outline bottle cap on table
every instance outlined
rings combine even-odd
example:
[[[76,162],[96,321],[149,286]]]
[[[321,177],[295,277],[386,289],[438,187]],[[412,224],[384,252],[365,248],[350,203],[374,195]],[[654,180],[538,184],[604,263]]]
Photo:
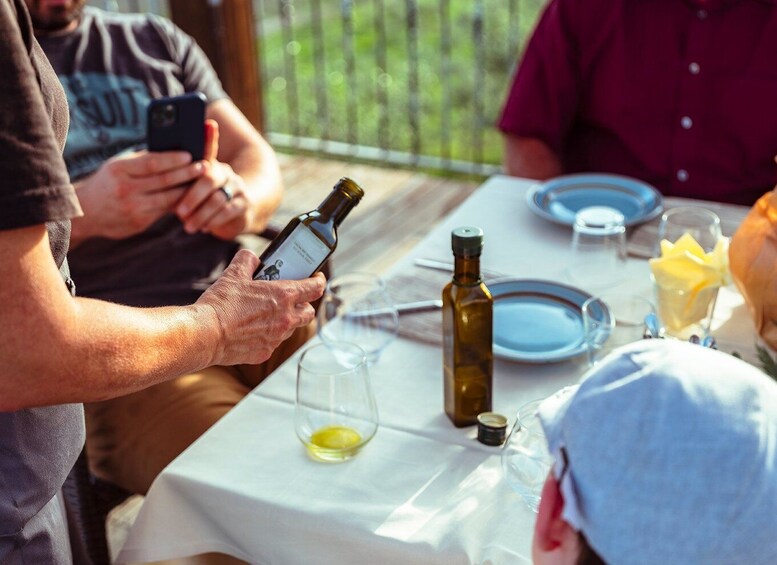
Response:
[[[505,440],[507,424],[507,418],[500,414],[493,412],[485,412],[477,415],[478,425],[478,432],[477,437],[478,441],[486,445],[497,446],[501,445]]]

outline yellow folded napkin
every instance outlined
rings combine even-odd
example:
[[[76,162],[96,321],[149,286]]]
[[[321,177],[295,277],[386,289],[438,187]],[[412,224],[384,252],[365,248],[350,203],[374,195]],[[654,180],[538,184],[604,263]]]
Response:
[[[648,261],[657,287],[657,296],[659,315],[667,329],[677,331],[691,324],[697,323],[706,317],[717,294],[717,289],[728,284],[730,280],[728,260],[728,238],[721,238],[712,251],[707,253],[690,234],[685,233],[674,244],[664,239],[660,244],[661,256]]]
[[[730,281],[730,276],[728,260],[728,238],[721,237],[712,252],[706,253],[690,234],[684,233],[674,244],[666,240],[660,242],[660,257],[652,259],[649,262],[654,279],[659,286],[668,289],[690,292],[694,294],[705,288],[726,286]]]

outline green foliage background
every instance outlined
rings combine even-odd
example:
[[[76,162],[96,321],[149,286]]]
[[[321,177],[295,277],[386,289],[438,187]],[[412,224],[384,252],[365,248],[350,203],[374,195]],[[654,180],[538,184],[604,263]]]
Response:
[[[545,1],[536,0],[255,0],[255,10],[259,21],[260,45],[267,131],[320,139],[328,139],[412,152],[415,142],[409,121],[412,89],[408,50],[408,6],[417,4],[418,93],[420,154],[497,164],[501,161],[501,139],[495,127],[519,55]],[[441,10],[446,6],[450,17],[451,51],[447,83],[443,74]],[[376,21],[382,15],[386,31],[385,68],[379,66]],[[350,11],[353,32],[351,49],[345,46],[343,13]],[[477,12],[482,13],[482,43],[476,43],[474,29]],[[286,10],[293,24],[291,35],[281,25],[281,10]],[[450,154],[446,155],[444,118],[448,111]],[[381,105],[377,92],[384,86],[387,105]],[[348,74],[348,54],[352,52],[354,71]],[[476,106],[481,105],[483,117],[478,121]],[[381,137],[381,122],[389,124]],[[319,28],[322,50],[315,38]],[[480,50],[482,64],[476,62]],[[316,74],[317,65],[324,70]]]

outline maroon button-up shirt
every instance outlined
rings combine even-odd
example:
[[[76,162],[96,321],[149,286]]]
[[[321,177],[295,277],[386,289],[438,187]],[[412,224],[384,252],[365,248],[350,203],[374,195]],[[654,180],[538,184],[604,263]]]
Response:
[[[664,194],[751,205],[777,183],[777,29],[777,11],[774,0],[551,0],[536,28],[514,80],[498,126],[505,133],[541,139],[560,155],[565,172],[611,172],[639,178],[657,187]]]

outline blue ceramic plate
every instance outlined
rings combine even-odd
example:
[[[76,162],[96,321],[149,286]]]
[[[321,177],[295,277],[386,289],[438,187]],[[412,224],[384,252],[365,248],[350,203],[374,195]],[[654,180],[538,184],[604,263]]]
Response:
[[[619,210],[624,216],[626,226],[636,225],[647,221],[659,215],[663,208],[662,195],[652,186],[641,181],[625,176],[606,174],[586,173],[560,176],[532,187],[527,194],[528,205],[534,213],[553,222],[566,225],[573,225],[576,212],[582,208],[590,206],[608,206]]]
[[[493,353],[495,357],[509,360],[536,363],[558,362],[586,353],[581,307],[591,295],[579,289],[549,281],[524,279],[501,279],[488,284],[494,298],[493,343]],[[606,305],[601,302],[601,319],[609,319],[609,313]]]

